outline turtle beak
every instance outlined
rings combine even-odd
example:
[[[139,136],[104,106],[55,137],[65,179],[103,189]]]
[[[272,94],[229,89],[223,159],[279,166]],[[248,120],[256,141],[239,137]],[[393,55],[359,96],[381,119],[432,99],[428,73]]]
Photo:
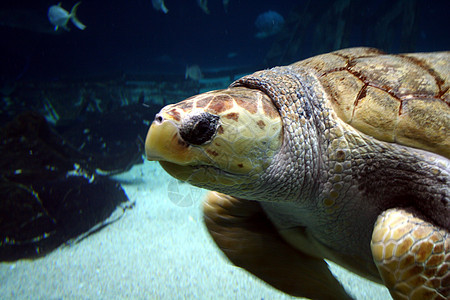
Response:
[[[186,165],[192,163],[194,159],[189,145],[181,139],[178,129],[177,122],[164,113],[159,113],[156,117],[148,131],[145,143],[145,150],[147,159],[151,161],[165,161],[180,165]]]
[[[159,161],[162,167],[171,175],[180,180],[185,181],[193,174],[193,167],[198,161],[198,153],[191,146],[181,139],[176,121],[169,115],[161,113],[156,116],[148,132],[145,143],[145,150],[147,159],[151,161]]]
[[[170,151],[167,146],[167,141],[171,140],[176,138],[177,132],[177,128],[173,123],[167,122],[161,123],[157,123],[155,120],[151,125],[146,137],[145,146],[145,150],[147,159],[151,161],[156,161],[165,160],[167,155]]]

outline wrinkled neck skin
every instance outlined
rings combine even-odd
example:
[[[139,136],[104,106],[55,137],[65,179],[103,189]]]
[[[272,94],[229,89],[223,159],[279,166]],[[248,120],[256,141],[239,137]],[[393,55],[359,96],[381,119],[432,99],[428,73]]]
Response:
[[[282,147],[272,161],[270,166],[262,176],[260,186],[252,193],[251,200],[274,202],[278,203],[293,202],[306,208],[312,204],[309,199],[316,198],[321,185],[320,178],[323,167],[321,167],[323,154],[329,143],[322,139],[323,133],[328,127],[334,126],[329,117],[329,109],[322,103],[325,101],[310,101],[314,96],[323,99],[322,91],[317,89],[316,78],[311,77],[307,72],[301,73],[288,67],[279,67],[263,71],[244,77],[232,84],[232,86],[243,86],[261,90],[269,96],[277,107],[282,118],[284,139]]]

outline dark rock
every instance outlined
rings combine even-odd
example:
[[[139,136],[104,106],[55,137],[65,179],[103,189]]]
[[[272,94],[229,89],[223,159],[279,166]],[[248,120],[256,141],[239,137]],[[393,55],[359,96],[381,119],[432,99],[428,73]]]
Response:
[[[33,258],[44,254],[90,230],[96,225],[104,222],[118,206],[127,202],[128,198],[118,183],[96,172],[100,164],[115,164],[115,158],[105,156],[100,159],[77,150],[70,145],[48,125],[44,118],[35,113],[26,113],[19,116],[0,130],[0,155],[0,261],[8,261],[24,258]],[[125,169],[134,162],[121,161]],[[132,159],[135,154],[127,156]]]
[[[144,154],[143,145],[149,126],[155,115],[161,108],[160,106],[155,107],[139,104],[131,104],[104,113],[92,112],[87,113],[81,117],[66,124],[56,126],[56,130],[63,136],[66,141],[79,150],[95,158],[95,162],[88,162],[95,165],[95,167],[107,174],[112,174],[125,171],[132,167],[135,164],[143,163],[142,155]]]

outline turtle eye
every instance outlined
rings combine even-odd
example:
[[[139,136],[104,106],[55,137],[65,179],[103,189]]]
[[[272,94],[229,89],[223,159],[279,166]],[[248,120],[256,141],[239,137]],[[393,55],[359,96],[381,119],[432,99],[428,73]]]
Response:
[[[198,114],[189,116],[184,120],[182,122],[180,129],[180,135],[184,141],[190,144],[196,145],[200,145],[204,144],[212,139],[216,132],[218,127],[219,121],[218,123],[219,118],[218,116],[205,112]]]

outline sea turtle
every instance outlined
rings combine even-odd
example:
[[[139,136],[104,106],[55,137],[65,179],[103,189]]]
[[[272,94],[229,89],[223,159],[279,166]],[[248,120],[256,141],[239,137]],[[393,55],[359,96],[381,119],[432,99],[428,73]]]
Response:
[[[156,116],[146,138],[146,155],[149,160],[157,160],[167,172],[176,178],[210,190],[203,207],[205,223],[214,241],[231,261],[279,289],[292,295],[320,299],[343,299],[350,298],[328,269],[325,258],[369,279],[385,284],[394,299],[449,299],[450,292],[450,52],[389,55],[373,48],[350,48],[317,56],[286,66],[260,71],[237,80],[226,89],[204,93],[165,107]]]

